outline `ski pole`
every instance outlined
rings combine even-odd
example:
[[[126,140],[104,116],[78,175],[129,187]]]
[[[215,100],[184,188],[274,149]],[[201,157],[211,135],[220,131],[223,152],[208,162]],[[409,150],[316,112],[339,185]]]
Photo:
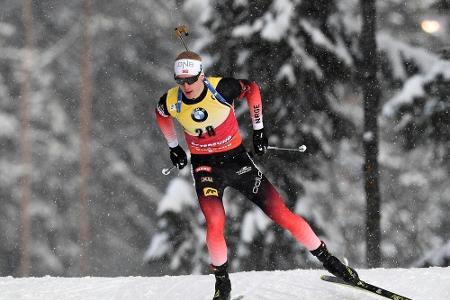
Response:
[[[305,152],[307,148],[305,145],[302,145],[297,148],[285,148],[273,146],[268,146],[267,149],[270,150],[286,151],[299,152]]]
[[[169,168],[163,168],[162,170],[162,174],[166,176],[170,174],[173,169],[177,167],[175,166],[173,166]]]

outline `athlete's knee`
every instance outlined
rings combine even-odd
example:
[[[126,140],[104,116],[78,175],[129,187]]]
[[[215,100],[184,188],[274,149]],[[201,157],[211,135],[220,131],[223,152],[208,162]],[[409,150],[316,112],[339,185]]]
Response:
[[[215,232],[223,232],[225,223],[225,218],[220,216],[216,216],[218,217],[212,217],[207,219],[206,222],[207,231],[210,232],[210,231]]]
[[[270,189],[266,196],[266,200],[264,202],[264,212],[271,217],[287,213],[285,212],[290,210],[286,207],[286,206],[284,201],[280,194],[273,188],[271,189]]]
[[[266,202],[266,206],[264,208],[264,212],[275,222],[280,225],[284,227],[288,224],[294,219],[299,217],[291,211],[285,204],[285,203],[278,193],[277,196],[273,197]]]

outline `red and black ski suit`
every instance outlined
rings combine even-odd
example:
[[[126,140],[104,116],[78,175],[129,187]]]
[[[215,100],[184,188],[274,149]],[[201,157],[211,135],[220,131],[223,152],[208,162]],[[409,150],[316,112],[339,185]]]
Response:
[[[239,191],[264,211],[272,220],[291,233],[297,241],[306,247],[310,251],[318,248],[321,242],[305,220],[292,212],[286,207],[282,198],[271,183],[252,161],[243,147],[238,125],[234,110],[234,100],[247,99],[254,131],[263,128],[261,99],[259,87],[255,82],[230,78],[209,77],[207,80],[226,101],[225,103],[220,102],[206,85],[201,95],[195,99],[188,99],[179,91],[179,87],[174,87],[161,97],[156,110],[156,120],[169,146],[174,147],[178,145],[173,119],[177,119],[184,129],[186,141],[191,153],[191,165],[196,191],[201,209],[206,219],[207,232],[206,241],[212,264],[218,267],[227,261],[227,248],[224,236],[225,214],[222,198],[224,190],[228,185]]]

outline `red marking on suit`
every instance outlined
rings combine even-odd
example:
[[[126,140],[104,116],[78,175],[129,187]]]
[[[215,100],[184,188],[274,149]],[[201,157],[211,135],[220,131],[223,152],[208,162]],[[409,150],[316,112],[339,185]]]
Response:
[[[208,166],[200,166],[194,169],[196,170],[193,171],[198,172],[204,171],[207,172],[212,172],[212,167]]]
[[[194,136],[189,134],[185,132],[185,138],[190,150],[192,154],[197,154],[214,153],[227,151],[235,148],[241,144],[242,140],[239,131],[238,123],[234,114],[234,110],[230,110],[229,114],[225,121],[220,125],[214,129],[215,135],[209,136],[206,131],[200,136]]]

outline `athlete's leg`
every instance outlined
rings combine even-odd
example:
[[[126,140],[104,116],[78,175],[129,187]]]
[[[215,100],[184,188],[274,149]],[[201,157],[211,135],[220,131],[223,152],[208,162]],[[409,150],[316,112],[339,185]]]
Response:
[[[301,217],[295,214],[287,208],[282,198],[275,188],[257,167],[253,163],[249,158],[251,165],[243,159],[240,164],[244,163],[246,166],[241,168],[235,172],[238,176],[233,182],[232,186],[239,190],[249,199],[260,207],[273,221],[289,231],[299,243],[303,245],[315,256],[321,261],[326,269],[331,273],[343,279],[348,282],[355,284],[359,281],[358,275],[354,269],[345,265],[338,259],[329,253],[325,244],[318,237],[307,222]]]
[[[227,260],[227,245],[224,236],[225,214],[223,204],[220,198],[215,196],[199,196],[199,203],[206,220],[206,226],[207,230],[206,239],[207,246],[212,265],[217,266],[223,265]]]
[[[329,253],[325,245],[318,237],[306,221],[301,217],[295,214],[287,208],[282,198],[275,188],[247,155],[242,154],[229,161],[225,170],[223,165],[219,166],[217,170],[209,164],[197,164],[191,155],[192,171],[200,206],[205,217],[207,226],[207,245],[216,279],[215,298],[220,299],[222,295],[230,296],[231,286],[227,271],[227,247],[224,237],[225,213],[222,201],[223,190],[226,185],[231,186],[241,192],[249,199],[261,208],[272,220],[291,233],[296,240],[305,247],[322,262],[325,268],[334,275],[354,284],[359,280],[357,273],[351,268],[345,265],[334,256]]]
[[[308,223],[301,217],[290,211],[286,206],[282,198],[275,188],[247,155],[242,155],[239,159],[235,161],[236,166],[231,179],[231,185],[245,195],[249,199],[257,205],[276,223],[291,233],[295,239],[310,251],[316,249],[320,246],[321,242]]]
[[[196,191],[200,207],[206,220],[206,241],[208,252],[210,256],[211,264],[218,267],[224,264],[227,260],[227,247],[224,236],[225,218],[226,220],[222,199],[224,188],[224,184],[215,165],[207,162],[199,162],[194,158],[191,157],[192,167],[192,174],[194,179]]]
[[[260,189],[259,188],[260,193],[254,194],[252,201],[256,203],[272,220],[283,228],[289,231],[297,241],[303,245],[309,250],[315,250],[320,246],[321,242],[319,238],[315,233],[310,226],[304,219],[287,208],[281,196],[270,182],[264,176],[261,182]]]
[[[191,154],[192,173],[199,202],[200,207],[206,220],[206,242],[210,258],[212,269],[216,279],[213,299],[222,300],[229,299],[231,290],[231,283],[227,269],[227,247],[224,235],[224,229],[226,217],[222,199],[226,183],[221,171],[224,167],[219,163],[210,157],[202,158]]]

